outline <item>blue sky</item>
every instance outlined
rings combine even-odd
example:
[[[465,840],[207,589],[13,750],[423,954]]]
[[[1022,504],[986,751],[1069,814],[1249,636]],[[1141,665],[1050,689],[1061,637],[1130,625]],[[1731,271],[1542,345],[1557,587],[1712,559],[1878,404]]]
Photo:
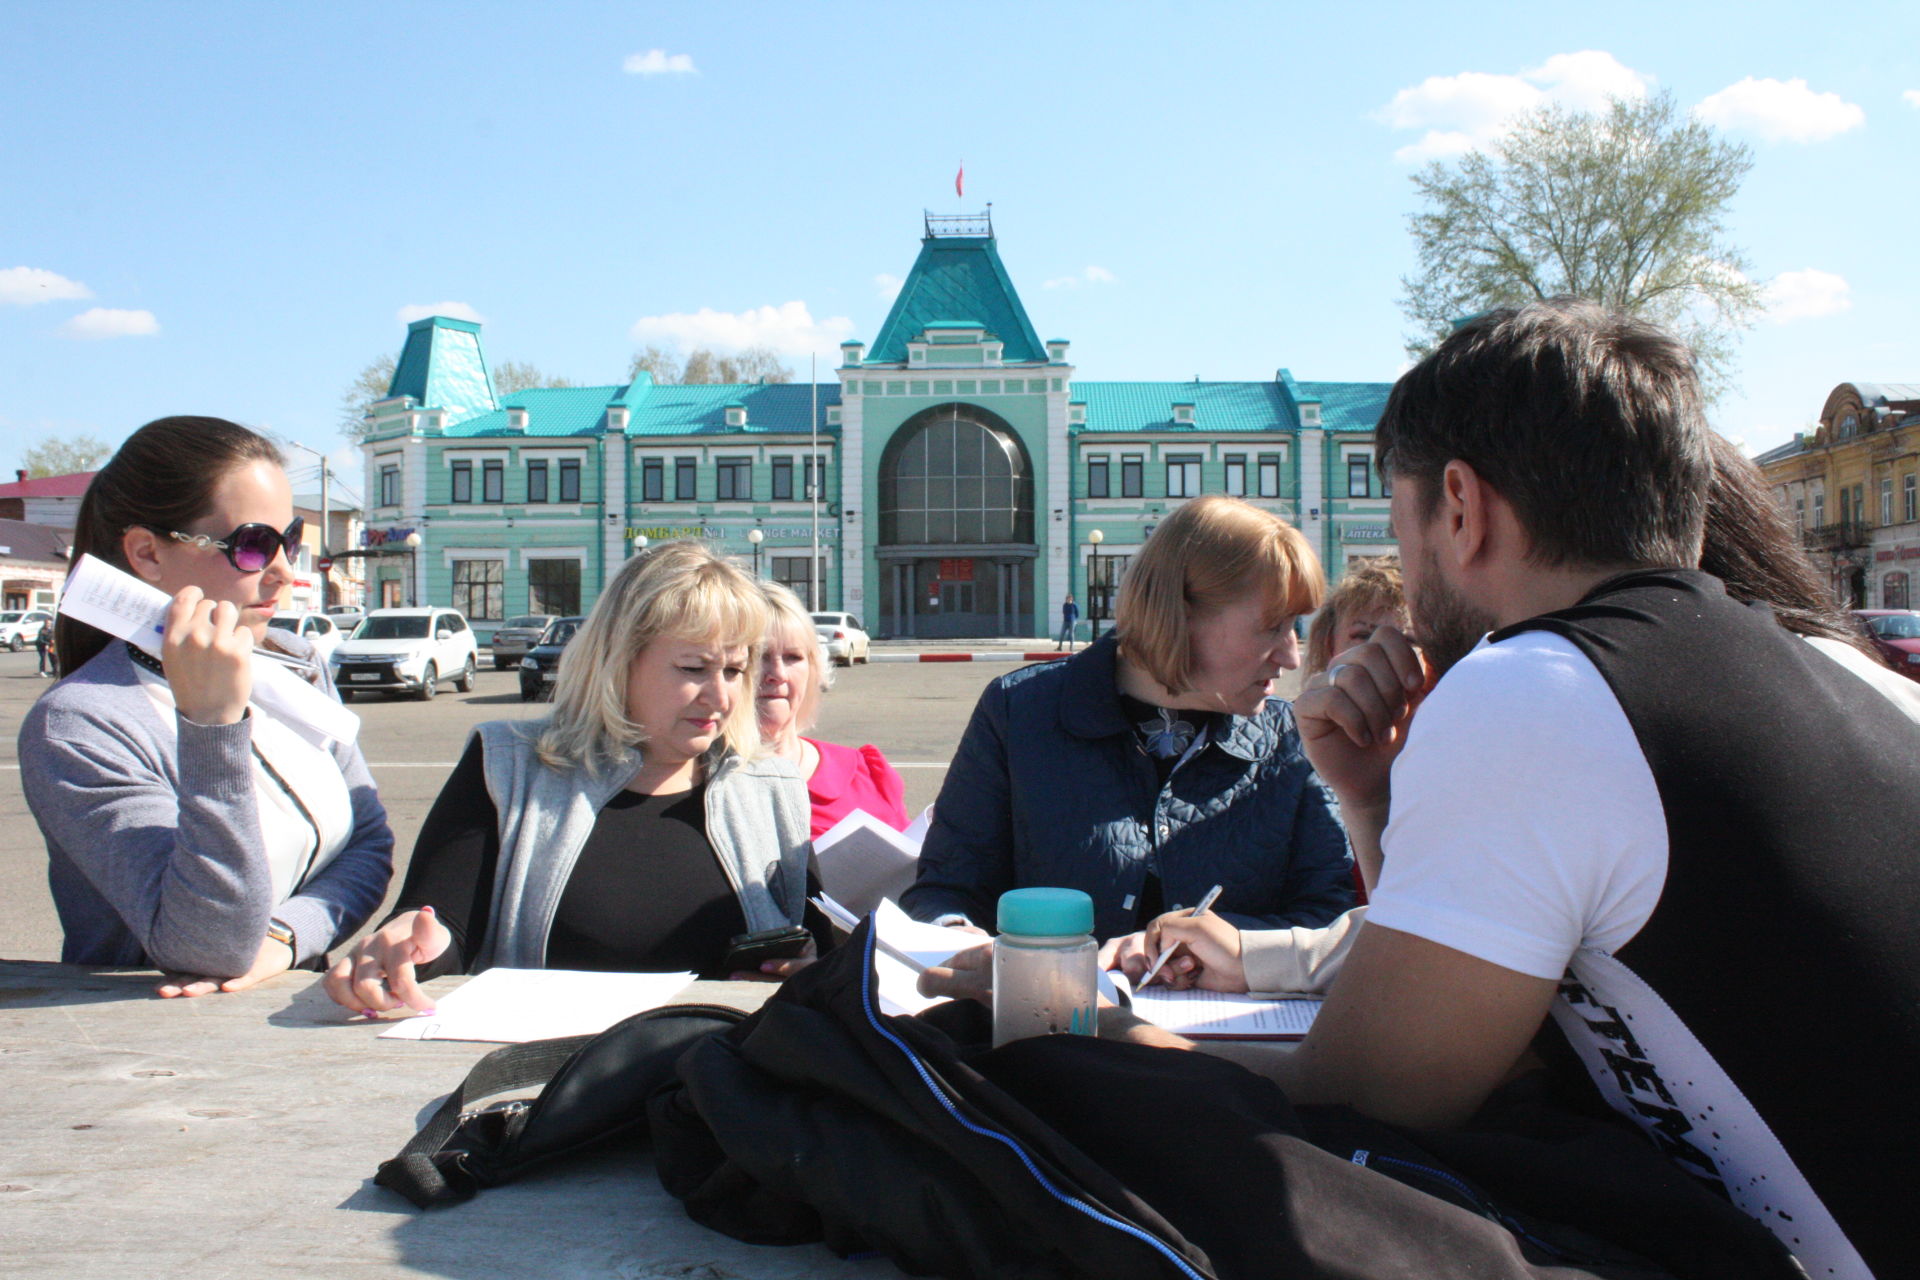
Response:
[[[1416,158],[1485,138],[1515,106],[1654,88],[1703,111],[1755,154],[1728,231],[1775,290],[1776,311],[1747,334],[1716,425],[1756,450],[1785,440],[1842,380],[1920,381],[1913,306],[1920,193],[1920,12],[1911,3],[1723,6],[1617,3],[1600,10],[1530,4],[1326,6],[971,3],[967,6],[682,4],[49,4],[0,1],[0,476],[38,439],[86,431],[115,442],[148,418],[182,411],[228,416],[331,451],[341,390],[370,359],[399,350],[406,318],[439,303],[483,319],[490,360],[521,359],[579,382],[616,383],[637,345],[772,343],[804,374],[810,349],[829,367],[842,337],[872,338],[918,247],[921,213],[993,210],[1003,256],[1043,337],[1067,337],[1082,378],[1269,378],[1280,365],[1307,379],[1391,380],[1404,365],[1399,279],[1414,263],[1405,225]]]

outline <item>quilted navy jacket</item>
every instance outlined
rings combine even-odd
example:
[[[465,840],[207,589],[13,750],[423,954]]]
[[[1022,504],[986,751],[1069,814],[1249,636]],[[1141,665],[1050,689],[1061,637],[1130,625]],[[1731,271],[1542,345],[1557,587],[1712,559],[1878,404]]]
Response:
[[[1228,718],[1205,747],[1173,772],[1164,788],[1119,700],[1116,641],[1110,635],[1068,660],[1025,668],[994,681],[982,695],[943,784],[914,884],[900,899],[909,914],[926,922],[954,913],[992,929],[1000,893],[1020,886],[1081,888],[1094,899],[1096,936],[1104,939],[1134,930],[1137,901],[1150,868],[1158,872],[1168,908],[1196,903],[1216,882],[1225,889],[1214,911],[1244,928],[1324,925],[1356,903],[1350,856],[1333,797],[1303,757],[1290,705],[1274,698],[1256,716]]]

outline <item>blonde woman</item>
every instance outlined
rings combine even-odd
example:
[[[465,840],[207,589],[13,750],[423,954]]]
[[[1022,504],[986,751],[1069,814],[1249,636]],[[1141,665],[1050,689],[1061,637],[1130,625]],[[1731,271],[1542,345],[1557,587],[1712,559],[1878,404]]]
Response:
[[[337,1003],[362,1012],[431,1005],[416,984],[441,973],[478,971],[495,966],[635,971],[689,970],[722,977],[729,941],[734,935],[802,924],[810,838],[806,787],[790,763],[759,752],[752,683],[770,613],[752,578],[697,542],[666,543],[625,564],[566,650],[548,719],[480,725],[423,826],[395,914],[331,970],[326,987]]]
[[[1023,886],[1078,887],[1093,896],[1096,935],[1116,943],[1120,963],[1139,953],[1141,928],[1165,911],[1194,906],[1215,883],[1223,888],[1215,913],[1243,928],[1324,925],[1354,903],[1348,846],[1332,800],[1305,759],[1289,703],[1270,697],[1272,679],[1300,663],[1293,621],[1322,602],[1323,571],[1304,537],[1277,517],[1238,499],[1211,495],[1186,502],[1165,520],[1132,562],[1120,588],[1115,631],[1069,659],[1012,672],[987,686],[950,766],[920,858],[917,880],[900,903],[916,919],[979,927],[993,924],[1000,893]]]
[[[1327,669],[1335,655],[1367,641],[1379,627],[1394,627],[1404,633],[1410,631],[1408,610],[1398,556],[1392,554],[1352,561],[1309,627],[1303,676],[1307,679]]]
[[[760,735],[770,751],[792,762],[806,780],[812,815],[812,836],[819,837],[856,808],[900,830],[907,826],[902,780],[875,745],[854,748],[802,736],[817,722],[820,699],[831,683],[831,671],[810,614],[794,592],[782,584],[762,583],[773,619],[762,653],[756,700]]]

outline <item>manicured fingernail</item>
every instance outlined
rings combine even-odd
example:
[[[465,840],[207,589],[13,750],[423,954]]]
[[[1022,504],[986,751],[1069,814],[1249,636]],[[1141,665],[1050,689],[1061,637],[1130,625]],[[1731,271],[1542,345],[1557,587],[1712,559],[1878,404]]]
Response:
[[[430,1016],[436,1014],[437,1009],[433,1007],[429,1007],[418,1011],[423,1016]]]
[[[435,914],[434,908],[431,905],[421,907],[421,914],[431,916]]]
[[[370,1019],[379,1017],[378,1012],[370,1008],[363,1008],[358,1011],[359,1015]]]

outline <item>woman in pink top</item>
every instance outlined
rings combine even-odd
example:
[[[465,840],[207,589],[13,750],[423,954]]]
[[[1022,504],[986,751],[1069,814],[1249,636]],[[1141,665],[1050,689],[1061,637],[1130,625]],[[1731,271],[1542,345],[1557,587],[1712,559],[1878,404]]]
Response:
[[[795,763],[807,781],[812,810],[812,835],[817,838],[857,808],[900,830],[907,826],[902,780],[877,747],[866,745],[856,749],[800,736],[816,722],[820,699],[831,680],[831,667],[827,662],[810,614],[792,591],[779,583],[762,583],[774,616],[773,628],[764,646],[756,700],[761,738],[772,752]]]

